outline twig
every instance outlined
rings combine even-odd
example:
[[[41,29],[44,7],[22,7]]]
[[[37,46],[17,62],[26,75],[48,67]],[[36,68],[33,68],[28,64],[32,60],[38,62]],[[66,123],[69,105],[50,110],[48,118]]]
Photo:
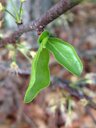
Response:
[[[18,39],[19,39],[22,34],[30,31],[35,30],[40,33],[41,33],[46,26],[47,25],[55,19],[61,15],[65,12],[69,10],[73,7],[77,5],[78,4],[84,0],[60,0],[59,2],[50,9],[42,16],[38,19],[31,22],[31,24],[25,25],[21,25],[18,29],[17,31],[13,32],[11,36],[3,39],[0,41],[0,47],[3,47],[8,44],[15,44]]]
[[[58,83],[58,87],[59,87],[67,91],[67,93],[68,91],[70,95],[75,98],[79,100],[85,98],[88,102],[88,106],[93,109],[96,110],[96,103],[93,102],[91,97],[86,95],[83,91],[73,88],[70,86],[68,85],[71,84],[67,81],[65,81],[59,78],[55,78],[55,80],[53,77],[53,83],[51,84],[56,85],[56,83]]]
[[[28,123],[31,127],[32,128],[38,128],[38,127],[35,122],[34,120],[27,116],[27,114],[23,112],[23,117],[27,124]]]

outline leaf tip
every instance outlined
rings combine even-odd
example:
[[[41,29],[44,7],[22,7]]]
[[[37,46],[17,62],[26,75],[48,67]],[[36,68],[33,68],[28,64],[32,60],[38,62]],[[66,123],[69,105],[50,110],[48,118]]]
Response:
[[[81,65],[76,73],[77,76],[80,77],[83,71],[83,63],[81,61]]]
[[[27,91],[24,97],[24,103],[26,103],[26,104],[31,102],[32,101],[29,94],[30,94],[28,90]]]
[[[24,99],[24,103],[27,103],[25,104],[30,103],[26,95],[25,95]]]

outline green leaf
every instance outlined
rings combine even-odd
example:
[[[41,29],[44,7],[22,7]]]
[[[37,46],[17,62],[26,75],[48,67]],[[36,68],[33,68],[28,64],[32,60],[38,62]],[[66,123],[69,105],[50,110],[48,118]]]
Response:
[[[83,65],[76,52],[72,45],[60,39],[56,38],[50,37],[48,41],[48,43],[46,43],[46,48],[48,48],[54,55],[57,61],[69,71],[74,74],[78,76],[80,76],[80,73],[81,75],[83,69]]]
[[[82,63],[77,54],[75,50],[72,45],[68,43],[57,38],[51,37],[50,38],[49,32],[45,31],[39,36],[38,42],[40,45],[39,49],[33,60],[32,65],[32,69],[31,73],[30,82],[24,98],[25,103],[28,103],[32,101],[40,91],[49,85],[50,81],[50,74],[48,65],[49,61],[49,51],[51,51],[54,55],[57,61],[62,65],[68,70],[72,73],[78,76],[80,75],[83,69],[83,67]]]
[[[30,81],[29,86],[26,92],[24,100],[26,104],[27,103],[28,103],[32,101],[40,91],[49,85],[50,81],[50,74],[48,65],[49,61],[49,51],[45,48],[43,47],[45,42],[47,41],[45,37],[45,40],[43,40],[43,44],[42,42],[38,51],[33,60],[32,67],[32,71]]]

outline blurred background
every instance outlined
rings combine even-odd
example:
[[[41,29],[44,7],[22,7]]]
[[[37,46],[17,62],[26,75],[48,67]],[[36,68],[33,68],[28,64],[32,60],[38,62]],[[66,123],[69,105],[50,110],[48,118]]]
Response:
[[[32,103],[28,104],[24,104],[23,100],[25,92],[29,82],[29,77],[31,66],[29,61],[30,59],[38,48],[36,32],[29,32],[23,35],[16,46],[8,45],[4,48],[0,48],[0,128],[96,128],[96,0],[87,0],[78,6],[67,12],[58,18],[48,25],[46,29],[51,33],[56,36],[70,43],[74,46],[78,53],[84,65],[84,69],[82,74],[79,78],[71,74],[56,62],[53,56],[51,55],[50,63],[51,79],[51,83],[49,87],[45,89],[36,97]],[[60,0],[27,0],[23,5],[23,23],[26,24],[30,23],[33,20],[39,17],[57,2]],[[0,39],[9,36],[12,32],[16,30],[17,26],[14,20],[8,13],[4,12],[0,12]],[[13,12],[13,7],[10,0],[0,0],[0,2],[4,6],[10,11]],[[13,0],[15,5],[18,7],[21,2],[18,0]]]

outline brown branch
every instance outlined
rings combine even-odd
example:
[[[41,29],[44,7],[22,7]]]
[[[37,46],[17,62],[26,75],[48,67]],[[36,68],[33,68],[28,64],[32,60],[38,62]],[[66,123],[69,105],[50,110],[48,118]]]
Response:
[[[23,26],[25,25],[19,26],[18,30],[13,33],[10,37],[5,38],[0,41],[0,47],[3,47],[7,44],[15,44],[16,42],[22,34],[30,31],[35,30],[40,33],[41,33],[46,26],[47,25],[55,19],[61,15],[65,12],[69,10],[73,7],[77,5],[78,4],[84,0],[60,0],[59,2],[50,9],[42,16],[38,19],[33,21],[32,22],[31,24],[27,25]]]
[[[25,27],[25,25],[19,26],[18,30],[12,33],[10,37],[5,38],[1,40],[0,41],[0,48],[3,47],[8,44],[15,44],[16,42],[22,34],[36,29],[36,25],[34,20],[30,25],[26,25]]]
[[[37,28],[39,29],[41,25],[41,28],[46,26],[47,25],[55,19],[57,18],[65,12],[69,10],[73,7],[77,5],[78,4],[84,0],[61,0],[49,10],[40,18],[38,19]]]

